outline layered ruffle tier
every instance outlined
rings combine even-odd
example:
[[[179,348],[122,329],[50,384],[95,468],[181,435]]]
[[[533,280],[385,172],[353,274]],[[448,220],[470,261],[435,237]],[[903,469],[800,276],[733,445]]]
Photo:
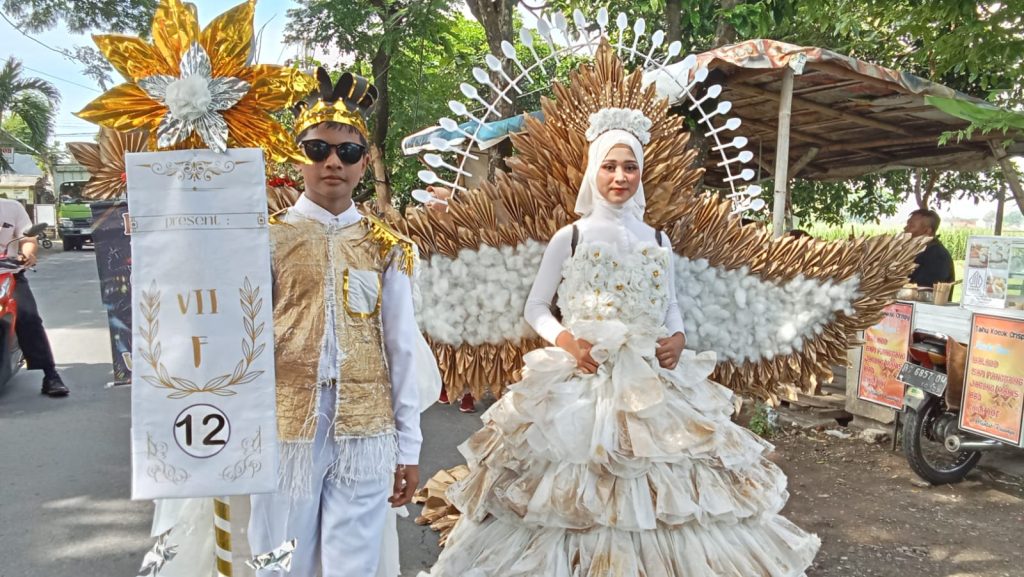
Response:
[[[460,447],[470,469],[469,475],[451,487],[447,496],[463,514],[431,575],[470,577],[550,576],[567,577],[643,576],[648,577],[794,577],[802,574],[816,553],[820,542],[779,515],[788,497],[784,473],[765,457],[772,445],[731,421],[732,392],[707,379],[715,366],[714,355],[685,351],[676,370],[661,369],[653,355],[658,336],[615,321],[586,321],[573,326],[573,333],[594,343],[592,354],[601,364],[596,375],[579,375],[572,357],[559,349],[542,349],[526,355],[524,377],[483,416],[485,426]]]

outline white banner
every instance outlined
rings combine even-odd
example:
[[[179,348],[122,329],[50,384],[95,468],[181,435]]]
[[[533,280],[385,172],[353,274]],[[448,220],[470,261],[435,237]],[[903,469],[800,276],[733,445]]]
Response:
[[[214,496],[272,492],[276,487],[278,461],[276,435],[271,269],[263,155],[259,149],[231,149],[225,155],[203,150],[127,154],[126,160],[132,250],[133,364],[132,420],[133,499]]]

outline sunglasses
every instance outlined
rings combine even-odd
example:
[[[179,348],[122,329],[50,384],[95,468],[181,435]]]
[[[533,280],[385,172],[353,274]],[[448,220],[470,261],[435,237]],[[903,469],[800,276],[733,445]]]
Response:
[[[360,144],[352,142],[346,142],[338,144],[331,144],[319,139],[304,140],[300,143],[307,158],[314,162],[321,162],[328,159],[333,149],[338,157],[343,163],[351,165],[360,161],[366,152],[366,147]]]

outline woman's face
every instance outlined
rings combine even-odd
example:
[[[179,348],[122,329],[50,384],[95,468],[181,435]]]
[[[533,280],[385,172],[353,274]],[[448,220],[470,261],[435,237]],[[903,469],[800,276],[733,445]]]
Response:
[[[625,145],[616,145],[609,152],[599,167],[596,179],[597,188],[600,195],[611,204],[621,205],[630,200],[637,191],[641,180],[640,166],[631,149]]]

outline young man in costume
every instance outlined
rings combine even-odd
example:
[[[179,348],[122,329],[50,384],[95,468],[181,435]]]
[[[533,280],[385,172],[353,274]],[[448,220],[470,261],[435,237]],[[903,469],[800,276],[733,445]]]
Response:
[[[277,549],[284,541],[297,540],[289,577],[364,577],[376,574],[388,503],[394,508],[409,503],[418,483],[418,461],[421,439],[414,353],[418,332],[413,310],[411,275],[414,257],[414,245],[373,217],[360,215],[351,197],[368,164],[366,119],[378,94],[366,79],[346,72],[334,86],[325,70],[317,70],[320,89],[295,106],[297,141],[310,162],[301,166],[306,190],[291,209],[272,218],[271,239],[273,262],[278,431],[281,459],[281,480],[277,494],[253,496],[249,538],[254,555]],[[259,572],[260,577],[283,574],[279,570]]]

